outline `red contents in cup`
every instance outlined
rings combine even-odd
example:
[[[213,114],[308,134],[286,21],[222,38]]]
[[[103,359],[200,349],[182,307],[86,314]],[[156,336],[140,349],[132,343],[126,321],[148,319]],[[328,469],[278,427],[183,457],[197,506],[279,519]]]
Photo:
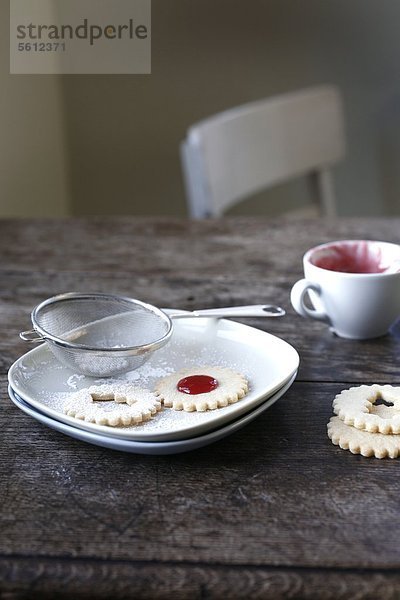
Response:
[[[186,394],[195,395],[200,394],[207,393],[212,391],[218,387],[218,381],[212,377],[207,375],[193,375],[183,378],[177,383],[177,387],[178,391]]]
[[[311,259],[312,264],[323,269],[339,272],[350,273],[381,273],[387,270],[387,265],[382,266],[382,258],[380,248],[366,242],[359,242],[357,243],[332,245],[318,251]]]

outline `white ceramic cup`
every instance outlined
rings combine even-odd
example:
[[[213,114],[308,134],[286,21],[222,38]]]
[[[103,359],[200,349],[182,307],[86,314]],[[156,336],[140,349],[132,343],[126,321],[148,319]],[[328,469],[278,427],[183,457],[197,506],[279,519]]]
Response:
[[[344,240],[331,242],[312,248],[305,253],[303,260],[305,278],[296,282],[291,291],[291,302],[294,308],[300,315],[323,321],[330,325],[332,331],[340,337],[358,339],[374,338],[385,334],[400,314],[400,245],[378,241],[354,240]],[[305,299],[308,295],[312,307],[306,304]]]

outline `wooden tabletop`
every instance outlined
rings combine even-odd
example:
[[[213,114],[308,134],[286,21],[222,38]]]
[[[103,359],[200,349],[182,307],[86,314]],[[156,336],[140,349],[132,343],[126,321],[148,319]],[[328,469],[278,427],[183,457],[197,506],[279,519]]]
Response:
[[[299,221],[240,218],[198,223],[162,218],[89,218],[65,220],[12,220],[0,222],[1,401],[0,470],[0,598],[151,598],[267,598],[392,599],[400,597],[400,484],[398,460],[365,458],[335,447],[325,434],[335,394],[352,385],[376,383],[400,384],[400,339],[395,328],[389,336],[362,342],[335,338],[324,324],[300,318],[289,305],[289,289],[302,274],[301,257],[308,247],[334,239],[369,238],[400,243],[400,219]],[[17,334],[30,326],[29,311],[45,298],[66,291],[111,292],[135,297],[157,305],[188,309],[257,303],[278,303],[288,311],[283,319],[250,321],[295,346],[302,360],[296,382],[276,404],[240,431],[212,445],[188,453],[165,456],[150,456],[118,452],[77,441],[48,428],[19,411],[7,397],[7,370],[27,348]]]

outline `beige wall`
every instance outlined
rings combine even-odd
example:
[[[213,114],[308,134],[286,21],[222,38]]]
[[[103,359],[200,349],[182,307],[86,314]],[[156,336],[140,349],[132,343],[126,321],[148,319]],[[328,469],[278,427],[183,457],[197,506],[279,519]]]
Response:
[[[342,89],[347,120],[348,154],[347,161],[336,170],[336,186],[341,214],[377,214],[400,211],[399,155],[400,151],[400,38],[398,30],[400,3],[394,0],[249,0],[152,0],[152,76],[82,76],[46,77],[8,76],[7,24],[3,18],[6,4],[1,4],[2,52],[0,85],[6,90],[5,101],[0,99],[1,141],[1,212],[60,214],[67,209],[74,214],[136,213],[141,214],[184,214],[185,207],[178,148],[188,126],[207,115],[247,101],[318,83],[335,83]],[[294,208],[304,202],[308,192],[303,183],[282,187],[266,194],[274,212],[283,204]],[[263,196],[244,205],[244,209],[261,211],[265,205]]]
[[[64,119],[65,114],[59,78],[42,76],[17,76],[9,74],[9,1],[0,0],[0,216],[39,216],[68,214],[70,210],[69,202],[68,151],[65,134]]]

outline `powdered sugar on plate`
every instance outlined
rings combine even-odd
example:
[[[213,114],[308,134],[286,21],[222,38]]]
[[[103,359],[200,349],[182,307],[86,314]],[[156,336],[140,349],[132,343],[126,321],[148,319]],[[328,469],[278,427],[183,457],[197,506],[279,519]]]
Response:
[[[88,378],[73,372],[58,361],[46,345],[39,346],[19,359],[11,368],[9,374],[10,385],[18,395],[36,409],[59,421],[104,435],[140,441],[161,441],[187,439],[219,427],[253,409],[287,382],[297,370],[299,362],[298,354],[292,347],[281,339],[259,330],[231,321],[207,319],[187,319],[174,322],[174,332],[170,342],[151,356],[150,360],[138,369],[115,378],[99,379]],[[110,427],[80,422],[63,414],[63,405],[68,397],[81,389],[94,385],[120,383],[130,383],[153,391],[158,380],[176,371],[199,365],[211,365],[229,368],[240,373],[249,381],[250,387],[249,393],[237,403],[216,410],[188,413],[165,408],[147,423],[125,427]]]
[[[137,370],[124,374],[117,378],[98,379],[92,380],[78,374],[74,374],[68,377],[65,383],[72,391],[51,393],[44,389],[40,399],[49,408],[59,412],[64,413],[65,406],[78,390],[85,388],[89,382],[99,386],[107,384],[117,389],[128,383],[133,383],[137,386],[144,387],[152,391],[157,381],[175,372],[174,368],[165,363],[163,365],[146,364]],[[133,433],[139,430],[144,433],[155,433],[204,423],[208,421],[213,411],[207,411],[206,413],[178,411],[165,407],[150,420],[127,426],[113,427],[112,434],[122,430],[127,433]],[[105,412],[111,412],[115,406],[114,401],[102,401],[102,407]],[[196,367],[196,363],[191,363],[187,357],[181,363],[184,368]],[[228,407],[217,409],[222,416]],[[218,366],[228,366],[224,364]]]
[[[78,387],[78,382],[83,379],[84,379],[85,376],[84,375],[74,374],[67,378],[67,385],[73,389],[75,389],[75,391]]]

